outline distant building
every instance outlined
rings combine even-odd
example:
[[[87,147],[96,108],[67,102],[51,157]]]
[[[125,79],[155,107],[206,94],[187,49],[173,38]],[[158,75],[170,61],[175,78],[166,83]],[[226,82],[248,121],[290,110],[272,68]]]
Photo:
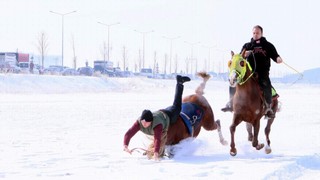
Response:
[[[61,66],[62,64],[61,56],[55,55],[46,55],[44,58],[44,65],[43,65],[45,68],[48,67],[52,65]],[[40,55],[35,55],[34,58],[34,63],[39,65],[42,66],[41,57]]]
[[[0,64],[1,66],[5,65],[14,66],[19,66],[17,65],[21,62],[25,62],[29,63],[29,54],[24,53],[8,52],[0,52]]]
[[[30,55],[25,53],[9,52],[0,52],[0,70],[6,72],[14,72],[19,73],[20,71],[19,65],[22,64],[26,64],[28,67],[29,65],[29,60],[30,62],[29,56]]]

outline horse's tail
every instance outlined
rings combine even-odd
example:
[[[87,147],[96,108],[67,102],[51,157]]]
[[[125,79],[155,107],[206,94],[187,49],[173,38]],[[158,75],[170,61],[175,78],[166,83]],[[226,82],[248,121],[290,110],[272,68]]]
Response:
[[[210,78],[211,77],[208,73],[204,72],[198,72],[197,75],[198,76],[202,78],[203,80],[203,82],[196,88],[195,93],[199,95],[203,95],[204,93],[204,91],[206,83]]]

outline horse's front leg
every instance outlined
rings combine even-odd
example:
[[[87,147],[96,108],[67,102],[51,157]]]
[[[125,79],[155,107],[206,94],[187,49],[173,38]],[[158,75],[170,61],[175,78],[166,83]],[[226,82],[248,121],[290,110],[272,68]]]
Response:
[[[248,141],[252,141],[253,139],[252,126],[252,124],[250,123],[246,123],[246,127],[248,134]]]
[[[258,150],[259,150],[264,147],[264,144],[263,143],[259,144],[258,140],[258,136],[260,128],[260,119],[258,119],[254,125],[254,130],[253,135],[254,133],[253,137],[252,146],[256,148]]]
[[[231,147],[230,151],[230,155],[233,156],[235,156],[237,153],[237,151],[235,147],[234,136],[236,128],[235,124],[233,124],[230,126],[231,140],[230,147]]]
[[[237,153],[237,149],[235,147],[234,137],[235,133],[236,127],[241,121],[239,121],[234,118],[232,125],[230,126],[231,140],[230,147],[231,147],[230,151],[230,155],[233,156],[235,156]]]

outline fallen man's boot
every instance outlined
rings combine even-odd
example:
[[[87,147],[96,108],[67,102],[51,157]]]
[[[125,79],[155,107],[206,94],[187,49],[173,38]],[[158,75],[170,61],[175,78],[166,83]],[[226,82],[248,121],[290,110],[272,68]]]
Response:
[[[182,83],[187,82],[191,80],[189,77],[185,76],[178,75],[177,74],[176,79],[179,84],[184,84]]]

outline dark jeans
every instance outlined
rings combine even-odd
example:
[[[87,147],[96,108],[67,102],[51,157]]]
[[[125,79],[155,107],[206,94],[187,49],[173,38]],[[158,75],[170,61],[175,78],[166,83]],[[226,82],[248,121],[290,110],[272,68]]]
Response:
[[[175,91],[175,94],[174,98],[173,105],[168,107],[164,109],[161,109],[161,111],[165,113],[169,116],[170,120],[170,124],[172,124],[176,122],[179,115],[181,111],[182,101],[182,95],[184,86],[181,84],[179,84],[177,83]]]
[[[234,87],[229,86],[229,96],[230,100],[232,100],[236,90],[236,88]]]
[[[271,82],[268,74],[259,74],[259,84],[264,94],[265,99],[268,104],[271,104],[272,100],[272,97]]]

